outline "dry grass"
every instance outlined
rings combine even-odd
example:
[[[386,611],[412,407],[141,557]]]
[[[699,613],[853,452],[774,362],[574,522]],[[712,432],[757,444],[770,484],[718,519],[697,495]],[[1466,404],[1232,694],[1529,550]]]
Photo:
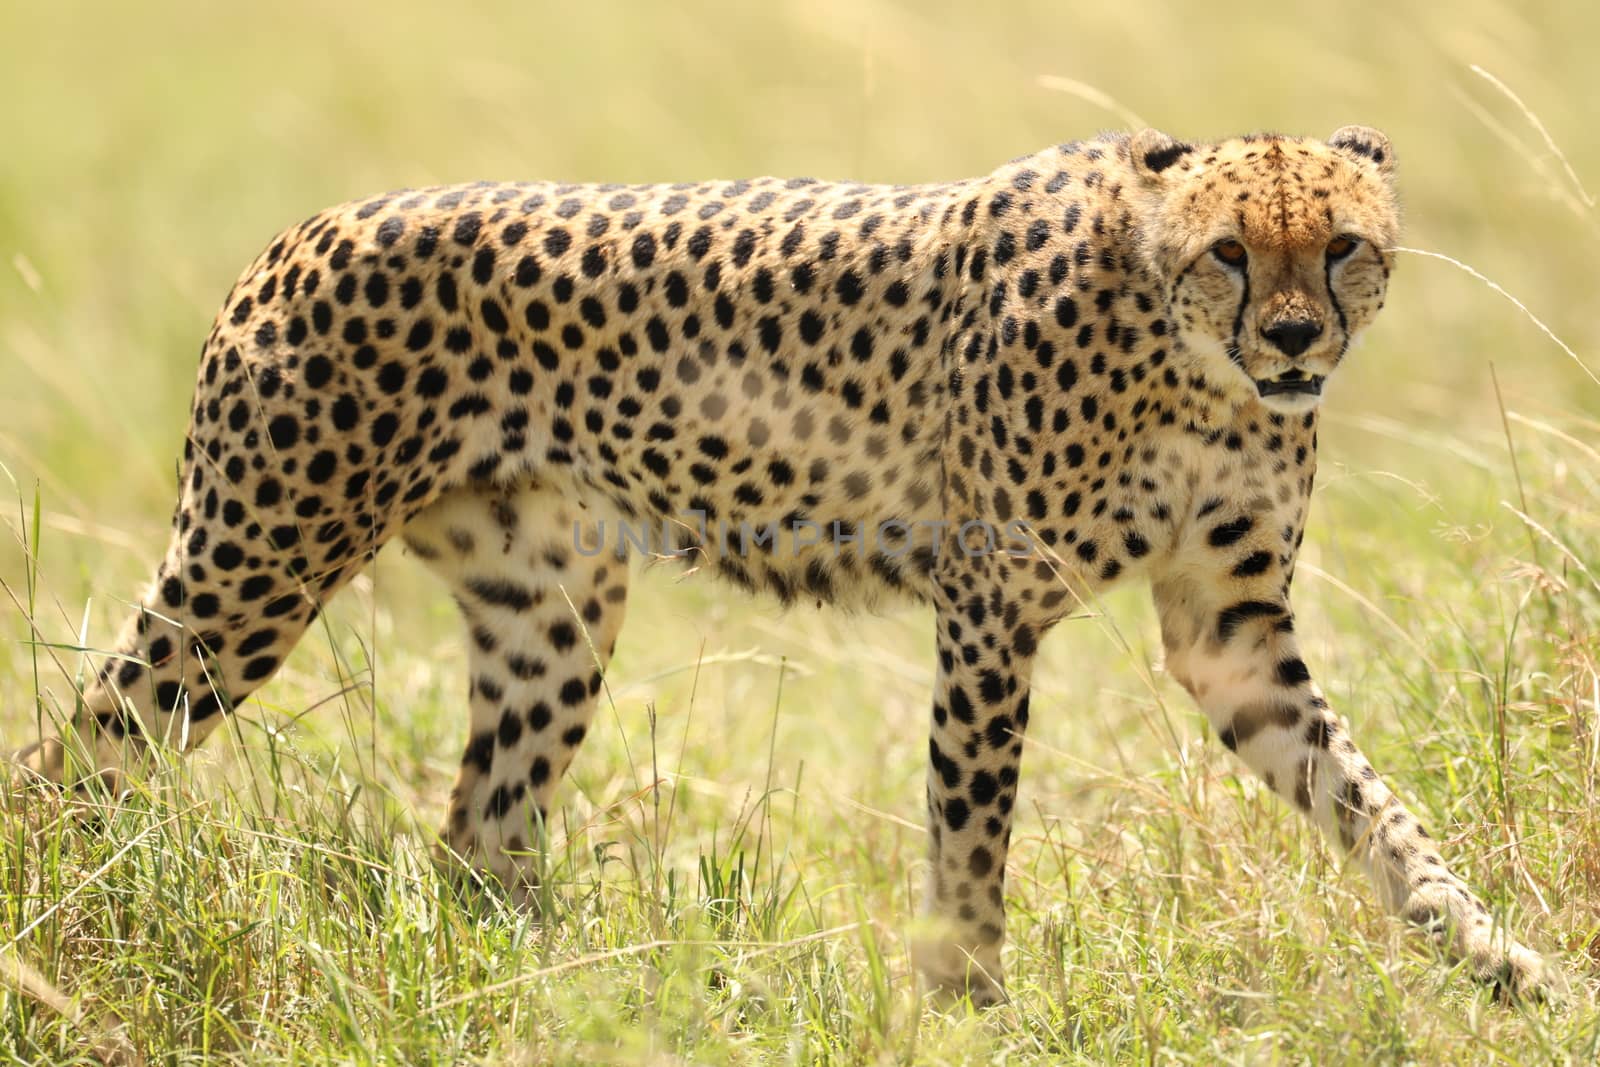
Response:
[[[1137,589],[1109,598],[1102,618],[1065,624],[1044,648],[1011,874],[1013,1007],[985,1016],[937,1016],[916,1001],[906,950],[919,878],[929,619],[915,610],[876,620],[777,609],[661,570],[643,576],[596,727],[563,796],[542,922],[448,891],[425,864],[464,731],[462,641],[446,597],[397,552],[384,556],[226,734],[121,807],[0,803],[0,1054],[28,1062],[143,1054],[152,1062],[1255,1062],[1584,1063],[1600,1057],[1600,720],[1600,323],[1592,312],[1598,216],[1582,183],[1600,174],[1591,65],[1600,17],[1580,3],[1280,5],[1259,21],[1201,6],[1144,0],[1102,5],[929,3],[462,5],[446,10],[288,0],[275,6],[57,4],[0,7],[0,145],[0,458],[15,487],[0,575],[15,598],[0,624],[0,744],[69,706],[81,648],[106,641],[163,542],[195,351],[231,278],[279,226],[373,188],[482,177],[656,180],[770,172],[909,181],[978,173],[1018,153],[1139,117],[1191,136],[1272,127],[1317,134],[1354,120],[1384,127],[1400,150],[1411,246],[1471,264],[1546,326],[1550,336],[1478,279],[1424,255],[1404,261],[1384,317],[1331,391],[1315,515],[1296,592],[1310,659],[1368,750],[1508,921],[1564,963],[1574,994],[1562,1007],[1498,1008],[1384,916],[1298,819],[1241,777],[1174,686],[1152,672],[1153,620]]]

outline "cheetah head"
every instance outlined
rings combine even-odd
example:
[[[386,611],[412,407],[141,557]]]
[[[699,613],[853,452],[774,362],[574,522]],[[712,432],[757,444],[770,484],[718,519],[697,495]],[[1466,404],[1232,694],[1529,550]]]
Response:
[[[1383,304],[1398,228],[1393,151],[1385,135],[1368,127],[1346,126],[1323,142],[1268,135],[1240,138],[1209,146],[1184,144],[1152,129],[1139,133],[1128,143],[1142,211],[1142,245],[1151,267],[1163,282],[1182,345],[1205,361],[1211,378],[1230,381],[1272,410],[1288,413],[1308,411],[1319,402],[1324,382]]]

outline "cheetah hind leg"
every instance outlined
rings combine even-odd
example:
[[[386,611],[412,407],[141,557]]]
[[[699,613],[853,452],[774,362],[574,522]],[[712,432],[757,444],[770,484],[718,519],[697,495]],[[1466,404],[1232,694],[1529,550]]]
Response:
[[[280,522],[276,538],[262,531],[282,515],[251,515],[261,521],[230,528],[209,513],[227,514],[233,503],[209,510],[201,506],[195,489],[180,499],[180,527],[153,579],[70,716],[53,736],[43,736],[14,755],[14,769],[0,778],[18,786],[37,784],[78,785],[96,777],[113,793],[122,791],[128,770],[141,765],[153,744],[185,751],[195,748],[223,721],[224,715],[272,676],[318,614],[321,607],[366,561],[347,538],[330,545],[304,540],[298,526]]]
[[[469,738],[451,796],[439,858],[448,869],[453,855],[526,901],[537,887],[542,833],[556,786],[589,728],[602,681],[623,618],[628,576],[627,566],[585,513],[552,489],[529,485],[513,489],[465,489],[446,495],[415,518],[402,533],[408,546],[451,586],[467,627],[469,652]]]

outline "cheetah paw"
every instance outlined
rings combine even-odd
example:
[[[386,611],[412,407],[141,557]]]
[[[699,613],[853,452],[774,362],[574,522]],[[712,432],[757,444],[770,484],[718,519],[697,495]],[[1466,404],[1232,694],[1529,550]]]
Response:
[[[994,1007],[1007,1001],[1002,970],[997,955],[991,952],[971,952],[948,940],[920,939],[913,943],[912,957],[922,976],[927,995],[940,1008],[949,1008],[969,1000],[973,1007],[981,1009]]]

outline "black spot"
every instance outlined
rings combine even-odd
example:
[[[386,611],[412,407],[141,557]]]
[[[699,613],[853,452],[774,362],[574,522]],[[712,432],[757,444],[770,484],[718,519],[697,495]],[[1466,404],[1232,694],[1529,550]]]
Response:
[[[426,398],[437,398],[443,394],[448,384],[448,374],[443,368],[435,366],[428,366],[417,379],[416,392],[419,396]]]
[[[510,326],[500,303],[491,297],[486,297],[481,301],[480,309],[484,323],[493,333],[504,334]]]
[[[481,218],[477,212],[469,212],[462,215],[457,221],[452,235],[455,242],[464,246],[471,246],[476,242],[481,224]]]
[[[564,651],[573,647],[577,641],[577,634],[572,624],[561,620],[550,627],[549,636],[552,645],[559,651]]]
[[[968,696],[963,688],[955,685],[951,690],[949,702],[950,713],[959,721],[965,724],[972,724],[976,718],[974,709]]]
[[[391,395],[397,394],[404,388],[407,378],[406,366],[398,360],[393,360],[383,365],[379,370],[377,377],[377,384],[384,393]]]
[[[300,430],[298,422],[292,415],[279,415],[272,419],[268,427],[269,439],[274,447],[280,449],[287,449],[292,447],[298,442],[300,435]]]
[[[1280,684],[1289,687],[1297,686],[1310,681],[1310,673],[1305,663],[1298,656],[1282,660],[1277,666],[1277,677]]]
[[[363,288],[369,305],[374,308],[380,307],[386,303],[389,296],[389,283],[386,276],[381,272],[374,272],[367,280]]]
[[[664,322],[658,316],[652,316],[646,323],[646,334],[652,348],[656,353],[663,353],[668,349],[670,342],[670,335]],[[679,367],[689,366],[688,362],[683,364]]]
[[[541,786],[550,778],[551,769],[547,757],[540,756],[534,760],[529,773],[529,783],[535,787]]]
[[[749,229],[743,229],[735,240],[732,252],[732,258],[735,265],[741,267],[746,266],[755,251],[756,237],[755,232]]]
[[[491,770],[495,743],[495,734],[491,731],[485,731],[474,735],[464,753],[463,763],[473,766],[481,773],[486,774]]]
[[[1239,562],[1232,571],[1233,577],[1250,577],[1262,574],[1270,567],[1273,560],[1272,554],[1266,551],[1256,551]]]
[[[712,235],[709,227],[701,226],[690,237],[686,243],[686,249],[693,260],[698,261],[708,253],[710,249]]]
[[[781,324],[776,316],[767,316],[762,318],[758,324],[758,331],[760,340],[763,347],[768,353],[776,353],[780,347],[782,336]]]
[[[502,818],[508,813],[515,802],[514,795],[505,785],[501,784],[495,787],[488,799],[485,806],[485,818]]]
[[[635,266],[640,269],[648,268],[654,261],[656,254],[656,240],[650,233],[640,233],[635,236],[632,246],[631,254]]]
[[[497,732],[499,742],[502,747],[509,748],[515,745],[521,738],[523,731],[523,719],[511,709],[505,709],[502,714]]]
[[[986,806],[994,800],[999,790],[999,784],[993,775],[986,771],[979,771],[973,775],[969,788],[969,793],[972,803],[977,806]]]
[[[172,640],[168,637],[164,636],[156,639],[150,643],[148,658],[151,665],[158,667],[167,661],[172,654]]]
[[[534,604],[531,592],[523,586],[509,581],[496,579],[477,579],[469,578],[465,584],[468,591],[487,604],[509,608],[520,613],[527,610]]]
[[[427,319],[419,319],[412,326],[407,336],[406,347],[411,351],[416,352],[425,350],[431,343],[433,338],[433,327],[431,321]]]
[[[947,789],[954,789],[959,786],[961,779],[960,769],[953,760],[943,754],[935,740],[930,737],[929,746],[930,765],[939,776]],[[935,707],[935,718],[942,724],[944,717],[943,709]]]
[[[540,732],[547,728],[553,719],[553,711],[545,701],[538,701],[529,709],[527,716],[529,727],[535,732]]]
[[[1191,145],[1174,142],[1165,147],[1147,152],[1142,159],[1146,168],[1153,172],[1158,173],[1169,167],[1186,154],[1194,150]]]
[[[270,675],[276,668],[278,661],[276,657],[268,656],[262,656],[251,660],[245,665],[241,672],[241,676],[248,681],[259,681]]]
[[[306,465],[306,476],[312,483],[323,484],[331,478],[336,468],[337,462],[336,455],[333,451],[324,449],[318,452]]]
[[[308,387],[319,388],[327,383],[331,378],[333,370],[331,361],[322,355],[316,355],[311,357],[306,361],[301,379]]]
[[[271,646],[278,638],[278,631],[268,628],[253,633],[241,643],[235,651],[241,655],[251,655]]]
[[[538,282],[542,276],[542,271],[536,259],[530,255],[526,255],[519,260],[513,276],[515,284],[522,288],[529,288]]]
[[[813,345],[821,338],[825,326],[824,319],[814,311],[808,310],[802,313],[799,326],[802,339],[808,344]]]
[[[1285,611],[1279,604],[1263,601],[1242,601],[1225,609],[1218,615],[1218,638],[1224,642],[1229,640],[1243,623],[1253,618],[1267,618],[1285,615]]]
[[[1208,541],[1211,546],[1217,548],[1227,547],[1237,542],[1254,527],[1254,519],[1248,516],[1241,517],[1214,527],[1208,534]]]
[[[1009,716],[999,715],[989,720],[984,731],[985,739],[990,747],[997,750],[1003,749],[1015,740],[1015,724]]]
[[[248,601],[259,599],[272,591],[274,584],[272,579],[265,575],[256,575],[245,580],[239,587],[239,596],[241,600]]]
[[[1305,737],[1306,744],[1316,748],[1326,750],[1330,745],[1335,732],[1335,726],[1331,719],[1324,718],[1315,718],[1308,726]]]
[[[1077,323],[1079,315],[1077,305],[1071,297],[1063,296],[1058,298],[1055,307],[1055,317],[1058,325],[1064,329],[1071,328]]]

